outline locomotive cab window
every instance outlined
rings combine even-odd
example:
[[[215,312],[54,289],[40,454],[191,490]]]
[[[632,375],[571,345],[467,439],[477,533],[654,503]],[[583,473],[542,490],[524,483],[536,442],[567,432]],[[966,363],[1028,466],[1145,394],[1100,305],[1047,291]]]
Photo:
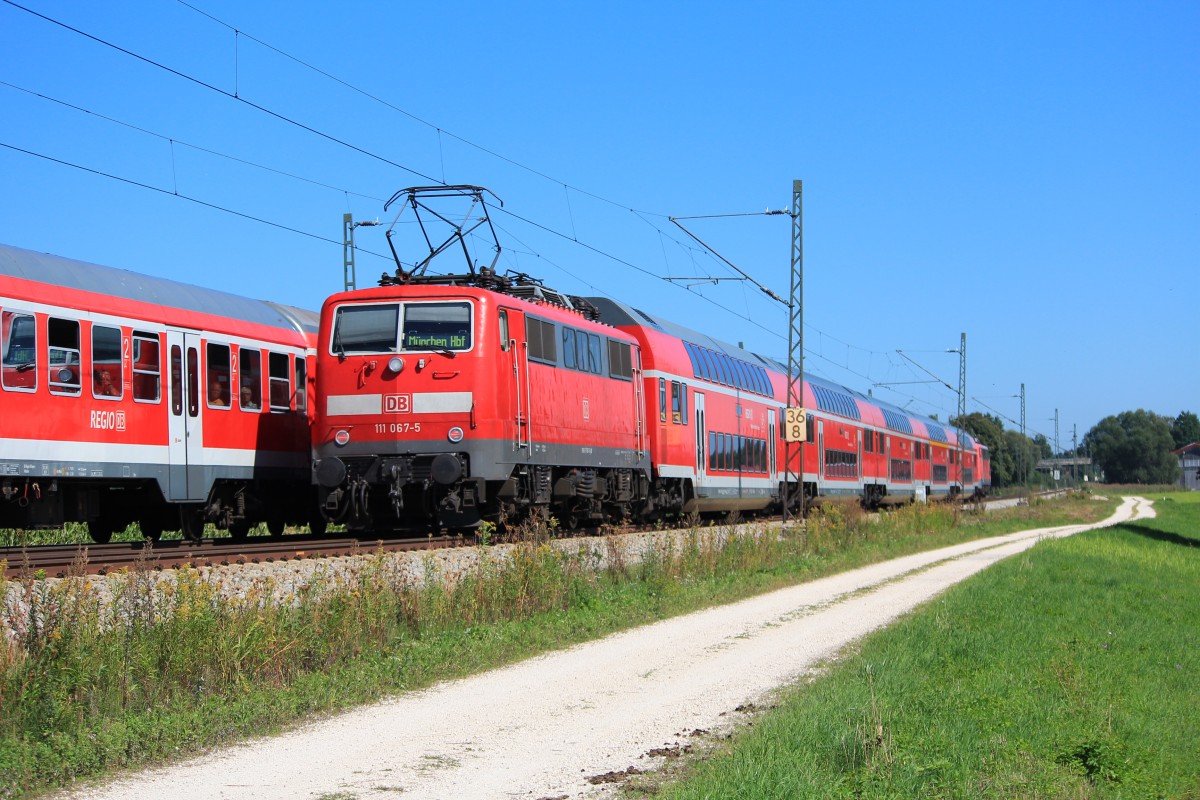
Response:
[[[123,395],[121,344],[121,333],[119,328],[97,325],[92,325],[92,392],[94,397],[102,399],[120,399]]]
[[[78,321],[53,318],[48,318],[48,384],[52,394],[79,395],[81,386],[80,325]]]
[[[403,332],[403,351],[466,351],[472,347],[470,303],[409,303],[404,305]]]
[[[3,349],[2,370],[2,385],[5,390],[24,391],[32,392],[37,388],[36,351],[36,321],[34,315],[5,310],[0,317],[2,324],[0,331],[0,345]]]
[[[380,305],[348,305],[339,307],[336,312],[331,340],[331,352],[340,356],[359,354],[393,353],[397,352],[399,308],[397,304]]]

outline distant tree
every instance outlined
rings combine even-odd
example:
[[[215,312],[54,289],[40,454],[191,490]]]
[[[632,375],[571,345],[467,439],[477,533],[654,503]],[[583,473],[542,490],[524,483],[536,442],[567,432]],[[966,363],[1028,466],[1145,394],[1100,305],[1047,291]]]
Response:
[[[1053,449],[1046,436],[1042,434],[1037,434],[1032,440],[1038,459],[1046,459],[1054,457]]]
[[[992,483],[996,486],[1007,486],[1013,481],[1014,465],[1012,455],[1008,450],[1001,419],[993,415],[973,412],[961,418],[954,417],[950,421],[950,425],[964,429],[987,447],[991,461]]]
[[[1012,462],[1012,484],[1024,484],[1028,482],[1039,458],[1041,457],[1032,440],[1017,431],[1005,431],[1004,438],[1004,450]]]
[[[1153,484],[1173,483],[1179,476],[1178,460],[1170,453],[1174,446],[1170,425],[1167,418],[1139,409],[1104,418],[1085,436],[1085,443],[1095,462],[1105,473],[1106,481],[1118,483]]]
[[[1195,413],[1188,411],[1182,411],[1171,423],[1171,435],[1176,449],[1183,447],[1188,444],[1200,442],[1200,418]]]

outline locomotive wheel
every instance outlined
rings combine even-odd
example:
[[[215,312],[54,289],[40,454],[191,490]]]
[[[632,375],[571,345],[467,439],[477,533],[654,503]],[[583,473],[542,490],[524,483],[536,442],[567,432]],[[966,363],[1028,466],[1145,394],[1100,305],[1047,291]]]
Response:
[[[266,522],[267,530],[272,537],[279,537],[283,535],[286,525],[284,517],[276,515],[272,515],[267,518]]]
[[[165,527],[161,517],[153,517],[139,522],[140,529],[142,533],[143,537],[146,541],[157,541],[160,539]]]
[[[115,520],[107,517],[100,517],[88,523],[89,534],[95,543],[102,544],[109,543],[118,526]]]
[[[204,530],[204,521],[201,515],[201,506],[197,504],[180,504],[180,534],[185,541],[196,542],[201,541]]]

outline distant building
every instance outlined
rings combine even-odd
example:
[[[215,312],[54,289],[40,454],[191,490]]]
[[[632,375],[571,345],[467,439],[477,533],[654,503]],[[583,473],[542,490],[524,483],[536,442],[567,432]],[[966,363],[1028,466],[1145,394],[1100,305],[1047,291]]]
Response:
[[[1178,457],[1182,474],[1179,480],[1179,485],[1186,489],[1195,491],[1200,490],[1200,442],[1189,444],[1171,452]]]

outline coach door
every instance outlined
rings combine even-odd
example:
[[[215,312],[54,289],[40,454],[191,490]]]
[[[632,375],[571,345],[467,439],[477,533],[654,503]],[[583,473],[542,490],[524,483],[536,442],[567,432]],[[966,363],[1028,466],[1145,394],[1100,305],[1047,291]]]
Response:
[[[202,478],[202,390],[199,334],[175,330],[167,330],[169,372],[169,432],[168,451],[169,473],[169,501],[204,501]]]
[[[705,394],[698,391],[693,391],[694,403],[694,415],[696,435],[696,468],[697,484],[705,483],[707,463],[707,440],[705,406]]]

